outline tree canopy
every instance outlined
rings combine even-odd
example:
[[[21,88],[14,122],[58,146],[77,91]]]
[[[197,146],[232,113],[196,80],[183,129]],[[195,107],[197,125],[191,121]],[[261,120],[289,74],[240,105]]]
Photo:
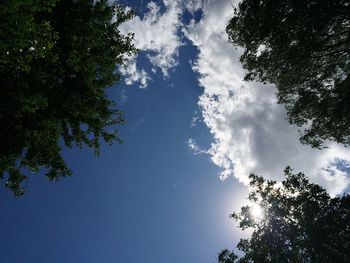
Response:
[[[294,174],[290,168],[286,168],[285,173],[286,179],[280,184],[253,174],[250,175],[250,189],[249,200],[254,204],[259,204],[263,216],[256,218],[252,212],[252,205],[242,206],[240,213],[232,213],[232,218],[238,222],[241,229],[251,228],[253,231],[250,239],[241,239],[237,247],[244,254],[239,258],[234,251],[224,250],[220,253],[218,259],[218,263],[275,262],[349,262],[350,256],[350,194],[331,198],[323,188],[316,184],[310,183],[303,173]]]
[[[61,155],[61,147],[81,146],[86,145],[98,151],[101,140],[109,144],[120,140],[117,131],[117,125],[124,123],[123,114],[115,107],[115,103],[107,98],[106,89],[114,84],[119,78],[116,69],[116,64],[123,64],[126,56],[137,52],[132,43],[133,35],[122,35],[117,28],[120,24],[132,18],[133,13],[124,9],[118,5],[111,4],[106,0],[95,1],[91,0],[8,0],[0,2],[0,76],[1,80],[0,99],[0,178],[5,180],[5,186],[19,196],[24,192],[21,184],[29,175],[43,170],[48,178],[54,180],[72,174]]]
[[[244,52],[240,59],[243,66],[248,71],[244,80],[257,80],[264,83],[272,83],[276,85],[278,101],[284,104],[287,110],[289,122],[302,127],[301,142],[305,143],[317,148],[323,148],[326,140],[334,141],[349,146],[350,140],[350,2],[346,0],[328,0],[306,1],[284,0],[279,1],[269,0],[243,0],[234,11],[234,15],[226,29],[230,40],[234,45],[244,47]]]

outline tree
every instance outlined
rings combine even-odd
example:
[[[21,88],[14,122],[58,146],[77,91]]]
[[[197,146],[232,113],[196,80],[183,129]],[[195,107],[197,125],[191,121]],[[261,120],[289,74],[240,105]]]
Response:
[[[285,0],[278,1],[270,0],[243,0],[234,11],[234,15],[226,29],[230,41],[236,46],[241,46],[245,49],[240,59],[243,66],[248,72],[244,80],[255,80],[265,83],[272,83],[276,85],[278,101],[286,106],[289,122],[302,127],[301,142],[322,149],[326,140],[334,141],[349,146],[350,142],[350,12],[350,0],[317,0],[307,1]]]
[[[133,35],[122,35],[117,28],[120,24],[132,18],[133,13],[124,9],[120,6],[108,4],[107,0],[94,1],[90,0],[8,0],[0,2],[0,76],[1,80],[0,99],[0,178],[5,180],[5,186],[19,196],[24,192],[21,184],[29,175],[43,170],[49,179],[56,180],[72,173],[65,163],[61,155],[62,146],[70,147],[88,145],[98,154],[101,140],[109,144],[120,141],[116,127],[124,122],[122,113],[115,107],[115,103],[107,98],[106,91],[120,78],[116,72],[116,64],[123,64],[127,55],[135,54],[136,50],[132,43]]]
[[[286,168],[285,173],[286,179],[280,184],[252,174],[250,176],[250,190],[249,199],[252,203],[260,206],[263,215],[257,218],[253,216],[252,205],[242,207],[240,213],[233,213],[231,217],[238,222],[241,229],[251,228],[253,231],[250,239],[242,239],[237,246],[244,254],[239,260],[234,251],[224,250],[219,254],[218,263],[275,262],[315,262],[320,263],[325,262],[350,262],[350,194],[331,198],[324,189],[317,185],[309,182],[303,173],[293,174],[291,168]]]

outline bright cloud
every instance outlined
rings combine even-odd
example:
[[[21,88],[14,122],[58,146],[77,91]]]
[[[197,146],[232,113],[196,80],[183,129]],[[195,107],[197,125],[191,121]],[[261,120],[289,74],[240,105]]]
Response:
[[[186,1],[172,0],[163,0],[164,12],[160,12],[160,6],[154,2],[147,3],[148,11],[142,18],[137,16],[133,20],[123,24],[120,29],[123,33],[135,32],[135,46],[145,53],[153,66],[152,70],[138,69],[136,65],[136,58],[131,59],[127,67],[121,70],[127,84],[140,83],[141,87],[146,87],[150,79],[150,75],[155,73],[158,68],[166,78],[170,70],[178,64],[178,50],[182,44],[180,34],[181,30],[199,51],[196,61],[192,64],[193,70],[200,74],[199,83],[205,89],[198,102],[202,112],[203,121],[209,128],[214,140],[209,150],[203,150],[191,138],[186,144],[197,154],[203,153],[211,156],[212,161],[222,169],[220,176],[222,179],[234,175],[240,182],[247,183],[249,173],[254,172],[269,178],[282,179],[282,172],[288,164],[297,171],[303,171],[314,181],[326,187],[332,195],[343,192],[350,184],[350,179],[344,170],[339,168],[338,163],[350,164],[350,151],[340,145],[330,144],[330,148],[320,151],[301,144],[298,139],[298,128],[288,123],[286,112],[283,106],[276,103],[274,86],[263,86],[258,83],[247,83],[243,81],[244,71],[239,62],[240,50],[235,49],[228,42],[225,30],[226,24],[233,14],[233,1],[227,0],[190,0]],[[183,25],[180,18],[185,8],[192,14],[201,8],[203,12],[203,18],[197,23],[193,20],[189,25]]]
[[[144,69],[140,70],[137,68],[136,63],[136,57],[132,57],[134,58],[130,58],[126,65],[124,67],[120,67],[119,71],[124,77],[125,75],[125,82],[127,85],[131,85],[137,82],[139,82],[141,88],[145,88],[148,86],[148,82],[150,79],[149,75],[147,73]]]
[[[177,0],[162,0],[165,7],[165,12],[161,13],[159,5],[152,1],[147,4],[148,12],[141,19],[138,15],[132,20],[125,23],[120,26],[121,33],[126,33],[131,32],[135,33],[135,46],[143,52],[145,52],[149,60],[154,67],[152,71],[154,72],[158,67],[166,78],[168,75],[168,71],[173,68],[178,64],[177,59],[179,47],[182,45],[181,40],[179,36],[178,31],[181,26],[180,17],[181,19],[182,9]],[[141,80],[142,87],[146,87],[149,79],[148,72],[136,68],[135,58],[133,58],[129,64],[130,67],[126,67],[122,73],[123,75],[127,76],[126,83],[130,85]]]
[[[195,155],[202,154],[207,154],[208,152],[208,151],[201,149],[197,144],[193,138],[190,138],[186,143],[188,147],[192,150]]]
[[[193,14],[196,11],[202,8],[204,3],[204,0],[186,0],[188,1],[184,1],[186,2],[185,7],[187,10]]]
[[[350,163],[350,151],[342,146],[334,144],[329,144],[330,148],[319,151],[299,143],[297,127],[290,125],[286,119],[287,115],[282,105],[277,105],[273,86],[263,86],[258,83],[247,83],[243,81],[244,72],[239,63],[240,50],[234,49],[232,45],[228,43],[226,34],[224,30],[229,19],[233,15],[232,0],[204,1],[191,1],[191,6],[196,8],[196,3],[201,3],[204,17],[198,23],[192,22],[185,30],[187,36],[199,50],[199,55],[192,69],[200,74],[199,81],[204,90],[199,100],[204,122],[209,128],[214,138],[214,142],[208,151],[213,162],[222,168],[221,179],[232,175],[245,184],[251,171],[270,178],[281,179],[282,172],[288,164],[297,171],[302,171],[316,182],[326,187],[331,194],[338,194],[345,190],[350,184],[349,176],[336,164],[341,160],[345,163]],[[187,143],[192,149],[198,152],[199,147],[191,141]]]

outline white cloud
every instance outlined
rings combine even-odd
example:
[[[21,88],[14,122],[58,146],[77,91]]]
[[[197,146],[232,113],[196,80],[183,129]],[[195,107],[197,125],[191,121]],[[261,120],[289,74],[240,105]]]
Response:
[[[199,50],[199,55],[193,66],[194,70],[200,74],[199,81],[204,90],[199,100],[204,122],[209,128],[214,138],[214,142],[208,152],[211,156],[212,161],[222,169],[221,178],[233,175],[243,183],[247,183],[247,179],[250,172],[255,172],[260,175],[270,178],[281,179],[284,168],[289,165],[297,171],[302,171],[314,181],[326,187],[331,194],[338,194],[345,190],[350,184],[350,180],[346,173],[336,165],[337,159],[350,163],[350,150],[339,145],[329,144],[330,148],[320,151],[301,144],[298,139],[297,127],[289,125],[286,114],[283,106],[276,103],[275,90],[272,86],[263,86],[258,83],[243,83],[244,72],[239,63],[240,50],[236,50],[228,41],[224,31],[229,18],[233,15],[232,2],[228,0],[212,1],[203,2],[203,19],[197,23],[193,22],[186,28],[186,35]],[[195,150],[200,148],[190,140],[189,146]]]
[[[198,112],[199,111],[195,110],[194,115],[191,120],[190,126],[191,128],[196,127],[199,122],[201,122],[200,115],[199,117]]]
[[[167,77],[169,69],[175,67],[178,63],[177,59],[179,47],[182,45],[181,40],[178,34],[178,30],[181,25],[180,16],[181,18],[182,11],[181,7],[177,0],[162,0],[165,7],[165,12],[161,13],[159,5],[152,1],[147,4],[148,12],[141,19],[138,15],[132,20],[125,23],[120,26],[121,32],[125,34],[129,32],[135,32],[135,46],[143,52],[146,52],[148,58],[154,67],[151,70],[154,74],[155,68],[159,68],[165,77]],[[138,71],[134,62],[130,63],[131,68],[127,68],[122,73],[127,76],[131,76],[127,80],[131,84],[139,80],[143,80],[146,86],[149,78],[146,71]]]
[[[194,14],[194,12],[202,8],[203,8],[204,2],[204,0],[186,0],[188,1],[184,1],[186,2],[185,7],[190,13]]]
[[[125,82],[127,85],[131,85],[135,83],[139,82],[141,88],[146,88],[150,79],[149,75],[147,73],[144,69],[140,70],[137,68],[136,63],[136,58],[134,57],[130,58],[126,65],[119,68],[120,73],[124,76],[125,76]]]
[[[225,28],[229,18],[233,15],[232,0],[189,0],[180,2],[176,0],[162,0],[166,10],[160,13],[160,6],[153,2],[148,3],[148,11],[143,18],[137,17],[121,26],[121,32],[135,32],[135,46],[146,53],[149,60],[153,66],[150,70],[138,69],[136,65],[136,59],[132,58],[125,69],[121,69],[127,84],[140,83],[142,87],[146,87],[150,79],[150,75],[156,73],[156,69],[160,69],[164,76],[168,77],[168,72],[178,64],[177,58],[179,48],[182,44],[179,32],[182,30],[198,49],[199,53],[198,57],[192,65],[194,71],[200,73],[199,82],[204,89],[204,93],[200,96],[199,105],[202,111],[203,121],[209,128],[213,136],[214,141],[209,150],[203,150],[191,139],[186,143],[196,154],[203,153],[210,154],[212,161],[222,169],[221,178],[233,175],[242,182],[247,183],[248,173],[253,172],[271,178],[282,177],[282,171],[288,164],[297,171],[303,171],[316,182],[322,184],[333,194],[341,193],[349,186],[350,180],[345,172],[336,165],[338,159],[350,163],[349,150],[339,145],[329,144],[330,148],[320,151],[300,144],[298,138],[297,127],[291,125],[286,121],[287,116],[283,106],[276,103],[275,90],[272,86],[267,87],[257,83],[244,83],[243,78],[244,72],[239,62],[240,50],[234,49],[232,45],[228,43]],[[182,25],[180,17],[184,8],[193,13],[201,8],[203,12],[203,19],[197,23],[193,20],[188,26]],[[193,125],[198,121],[194,119]]]
[[[192,150],[195,155],[204,154],[208,154],[208,151],[201,149],[197,144],[193,138],[190,138],[186,143],[188,147],[189,147],[191,151]]]

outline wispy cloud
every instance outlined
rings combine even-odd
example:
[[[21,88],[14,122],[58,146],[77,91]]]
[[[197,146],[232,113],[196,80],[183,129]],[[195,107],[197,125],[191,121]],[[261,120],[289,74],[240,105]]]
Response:
[[[178,63],[177,57],[179,48],[182,44],[178,31],[181,26],[181,19],[182,9],[178,1],[174,0],[162,0],[165,7],[165,12],[161,12],[158,4],[152,1],[147,4],[148,11],[143,18],[137,16],[132,20],[125,23],[120,26],[121,33],[135,32],[135,46],[147,55],[147,57],[153,66],[151,72],[137,69],[136,65],[135,58],[132,58],[129,67],[124,68],[122,72],[126,77],[126,84],[131,84],[140,81],[142,87],[146,87],[149,80],[149,74],[155,73],[156,69],[160,69],[163,75],[167,78],[169,70],[175,67]]]
[[[208,154],[208,151],[200,148],[197,144],[193,138],[190,138],[186,143],[189,148],[195,155],[204,154]]]
[[[188,0],[183,2],[185,2],[185,7],[189,12],[193,14],[196,11],[202,8],[204,4],[204,0]]]
[[[120,67],[119,71],[124,77],[125,75],[125,82],[127,85],[131,85],[135,83],[139,83],[140,84],[140,88],[146,88],[150,79],[150,77],[144,69],[138,69],[136,65],[136,57],[132,57],[134,58],[130,58],[126,65],[124,67]]]
[[[191,120],[190,126],[191,128],[196,127],[199,122],[201,122],[201,119],[199,115],[198,116],[198,112],[197,109],[194,113],[194,114]]]

